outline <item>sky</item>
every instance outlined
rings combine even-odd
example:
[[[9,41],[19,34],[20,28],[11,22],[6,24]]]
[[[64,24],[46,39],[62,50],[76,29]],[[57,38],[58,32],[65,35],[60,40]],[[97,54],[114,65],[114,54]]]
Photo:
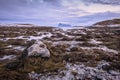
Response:
[[[27,23],[40,25],[45,26],[56,26],[60,23],[69,24],[75,26],[90,25],[100,21],[109,19],[120,18],[120,0],[0,0],[0,23]]]

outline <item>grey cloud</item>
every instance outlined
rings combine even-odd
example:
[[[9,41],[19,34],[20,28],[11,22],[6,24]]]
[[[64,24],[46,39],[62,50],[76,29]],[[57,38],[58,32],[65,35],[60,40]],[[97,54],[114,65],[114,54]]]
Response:
[[[67,4],[68,3],[63,3],[61,2],[65,0],[1,0],[0,1],[0,21],[6,21],[23,22],[27,22],[43,24],[43,25],[46,24],[52,24],[50,25],[57,24],[59,22],[68,22],[72,24],[77,23],[75,24],[79,23],[81,23],[76,21],[82,20],[81,22],[83,21],[84,22],[88,20],[89,19],[91,19],[87,16],[86,18],[76,18],[79,17],[78,14],[79,12],[85,14],[87,14],[87,12],[83,10],[75,8],[74,10],[74,6],[76,6],[77,1],[78,3],[82,1],[86,3],[94,3],[107,4],[111,4],[109,5],[113,4],[117,5],[120,4],[120,2],[116,3],[115,0],[107,0],[109,2],[106,2],[102,0],[76,0],[76,2],[74,3],[75,0],[66,0],[69,3],[74,4],[73,7],[73,9],[68,9],[68,7],[63,6]],[[116,1],[120,1],[118,0],[116,0]],[[112,2],[110,1],[114,1],[114,2]]]
[[[88,4],[91,3],[97,3],[101,4],[114,5],[120,5],[120,0],[81,0],[84,2]]]

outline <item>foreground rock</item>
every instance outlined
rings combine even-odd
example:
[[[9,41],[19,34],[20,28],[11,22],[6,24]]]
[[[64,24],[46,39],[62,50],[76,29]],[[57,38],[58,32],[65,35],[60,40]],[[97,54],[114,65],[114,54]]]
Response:
[[[40,41],[36,41],[34,44],[27,49],[28,53],[28,56],[37,56],[46,57],[50,57],[50,52],[47,48],[47,47],[44,43]]]
[[[75,64],[67,63],[66,66],[67,69],[62,71],[58,71],[60,72],[56,75],[54,74],[48,74],[44,75],[42,74],[38,74],[34,72],[29,73],[29,76],[34,80],[119,80],[120,78],[120,73],[119,73],[115,71],[111,71],[110,73],[102,69],[103,68],[99,69],[98,67],[88,67],[82,64]],[[103,65],[102,67],[106,65],[102,64]]]

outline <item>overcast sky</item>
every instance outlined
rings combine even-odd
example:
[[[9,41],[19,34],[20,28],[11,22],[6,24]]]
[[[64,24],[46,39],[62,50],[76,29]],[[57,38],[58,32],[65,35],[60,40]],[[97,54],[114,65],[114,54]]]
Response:
[[[118,18],[120,18],[120,0],[0,0],[0,23],[30,23],[42,25],[57,26],[59,22],[60,23],[64,23],[73,25],[77,25],[92,24],[95,22],[107,19]]]

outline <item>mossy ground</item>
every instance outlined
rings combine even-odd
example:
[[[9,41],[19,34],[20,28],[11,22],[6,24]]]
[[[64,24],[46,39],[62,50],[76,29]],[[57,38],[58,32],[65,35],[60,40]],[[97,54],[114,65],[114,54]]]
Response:
[[[108,68],[115,70],[119,70],[120,72],[120,64],[119,66],[120,60],[120,36],[117,34],[120,32],[116,32],[116,30],[103,29],[104,30],[98,29],[97,28],[94,32],[95,33],[100,33],[98,34],[94,34],[93,35],[93,31],[86,31],[86,34],[72,33],[76,30],[71,30],[71,32],[67,32],[66,34],[70,36],[75,36],[75,38],[74,39],[70,39],[61,33],[53,32],[52,31],[53,28],[49,27],[50,28],[14,28],[3,28],[3,26],[0,30],[1,35],[5,35],[0,37],[3,38],[1,39],[9,37],[10,38],[21,36],[38,36],[37,32],[50,32],[57,35],[50,37],[52,38],[44,38],[42,41],[46,44],[48,49],[49,49],[51,54],[50,58],[32,57],[27,57],[24,59],[18,57],[22,54],[22,52],[17,52],[11,49],[7,49],[6,51],[6,46],[12,45],[23,46],[28,46],[32,45],[35,41],[36,40],[28,41],[21,39],[12,39],[0,41],[0,56],[14,54],[18,56],[17,59],[16,59],[9,61],[8,60],[0,62],[0,80],[29,80],[28,75],[25,75],[33,71],[37,72],[38,73],[47,73],[51,72],[52,73],[57,72],[60,70],[64,70],[66,62],[74,63],[79,62],[79,63],[83,63],[87,66],[94,67],[96,67],[98,62],[102,60],[104,60],[110,63],[110,67]],[[119,54],[115,55],[107,55],[110,53],[107,53],[102,50],[97,49],[89,50],[83,50],[79,47],[93,47],[98,45],[91,44],[87,42],[92,38],[93,38],[103,42],[103,43],[99,45],[104,45],[111,49],[113,49],[118,50]],[[70,44],[59,44],[55,46],[51,45],[53,44],[53,38],[61,38],[63,42],[64,41],[77,41],[84,42],[81,44],[77,44],[77,47],[72,48],[68,53],[67,48],[71,47],[70,46]],[[16,67],[12,69],[8,69],[8,64],[14,64]],[[111,33],[111,30],[113,34],[106,34],[104,33],[109,32]],[[25,55],[26,53],[26,52],[24,53]],[[15,33],[18,32],[20,33]],[[60,41],[59,39],[58,41]],[[31,44],[28,44],[29,43]],[[16,65],[17,64],[19,65]]]

